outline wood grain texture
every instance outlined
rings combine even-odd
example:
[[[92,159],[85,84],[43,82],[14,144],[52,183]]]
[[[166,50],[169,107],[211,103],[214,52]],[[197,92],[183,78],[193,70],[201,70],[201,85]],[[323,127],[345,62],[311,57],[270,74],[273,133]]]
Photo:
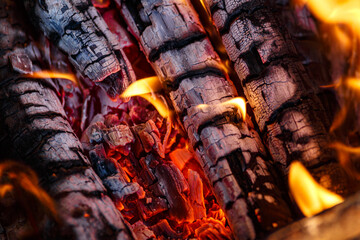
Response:
[[[320,80],[313,74],[309,76],[310,69],[304,67],[302,59],[290,38],[286,28],[271,11],[271,7],[266,0],[207,0],[206,2],[215,24],[218,28],[229,56],[240,79],[245,94],[253,111],[263,137],[273,159],[282,172],[286,176],[288,172],[288,167],[292,161],[298,160],[308,167],[316,179],[329,189],[344,195],[354,191],[353,186],[349,185],[351,181],[335,160],[334,152],[329,148],[330,138],[328,134],[328,129],[331,123],[331,116],[321,100],[323,94],[319,89]]]
[[[83,155],[81,144],[71,128],[51,80],[41,79],[31,79],[24,76],[22,72],[39,70],[38,66],[30,60],[34,54],[35,49],[24,31],[24,25],[19,17],[24,16],[18,13],[23,9],[13,1],[4,1],[0,1],[0,50],[3,55],[0,64],[0,120],[1,128],[5,130],[12,148],[7,151],[12,150],[28,165],[34,169],[40,178],[40,183],[45,189],[56,201],[58,213],[63,224],[59,229],[52,229],[50,224],[44,233],[44,239],[134,239],[132,233],[124,222],[121,215],[107,195],[99,177],[93,171],[87,158]]]
[[[227,107],[220,104],[236,96],[236,91],[224,71],[224,67],[206,35],[196,13],[188,1],[172,0],[162,0],[142,1],[121,1],[121,12],[131,31],[139,41],[142,49],[168,92],[174,107],[184,126],[196,155],[208,178],[218,202],[225,213],[236,238],[241,239],[255,239],[255,227],[259,233],[272,229],[273,221],[282,226],[291,220],[291,214],[278,189],[268,169],[266,152],[257,133],[246,122],[250,119],[242,120],[240,112],[234,107]],[[255,215],[256,211],[264,221],[259,223]],[[209,107],[201,108],[198,104],[207,104]],[[273,220],[267,222],[267,216]]]
[[[135,75],[127,58],[120,47],[119,41],[115,35],[111,32],[103,19],[89,0],[68,0],[54,1],[46,0],[44,1],[24,1],[27,10],[35,26],[39,27],[50,40],[63,51],[67,54],[70,61],[77,70],[85,76],[96,82],[106,90],[111,97],[117,96],[135,79]]]

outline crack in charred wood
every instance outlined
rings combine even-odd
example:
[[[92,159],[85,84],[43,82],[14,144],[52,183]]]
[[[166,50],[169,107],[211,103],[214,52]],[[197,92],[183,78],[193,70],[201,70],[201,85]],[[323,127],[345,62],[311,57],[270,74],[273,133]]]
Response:
[[[220,69],[212,67],[205,67],[205,68],[187,71],[187,72],[170,80],[165,79],[164,83],[168,91],[176,91],[183,80],[188,79],[196,78],[198,77],[213,76],[224,77],[224,73],[222,69]]]
[[[222,27],[219,28],[219,31],[221,35],[228,33],[232,24],[238,19],[249,17],[256,12],[256,11],[265,9],[266,7],[265,5],[261,6],[254,6],[254,4],[251,0],[250,2],[246,2],[242,4],[232,12],[229,14],[222,26]]]
[[[104,191],[82,191],[78,190],[70,191],[63,191],[60,193],[54,195],[53,197],[57,199],[65,198],[69,196],[70,194],[75,193],[80,193],[84,196],[90,198],[95,198],[100,199],[104,196],[105,190],[104,188]]]
[[[202,33],[195,33],[183,39],[178,39],[164,42],[163,45],[159,46],[158,48],[154,49],[151,50],[148,57],[150,62],[154,62],[159,59],[161,54],[168,51],[180,49],[194,42],[201,41],[206,37],[206,34]]]

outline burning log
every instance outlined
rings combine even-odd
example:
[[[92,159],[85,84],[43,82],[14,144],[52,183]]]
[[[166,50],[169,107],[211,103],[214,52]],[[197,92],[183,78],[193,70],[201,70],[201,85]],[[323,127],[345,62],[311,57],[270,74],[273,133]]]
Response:
[[[188,134],[192,146],[213,188],[215,196],[226,215],[230,225],[237,239],[251,239],[255,237],[254,222],[257,228],[260,223],[263,231],[272,229],[278,225],[283,225],[291,220],[290,212],[271,176],[266,163],[267,158],[265,150],[258,135],[252,128],[248,118],[242,120],[242,114],[234,104],[221,104],[234,98],[237,94],[233,86],[229,81],[222,64],[206,35],[193,8],[188,1],[171,0],[167,1],[139,1],[118,1],[122,14],[136,38],[140,41],[142,49],[161,80],[163,85],[170,94],[173,105],[180,117]],[[255,211],[259,214],[260,221],[256,220]]]
[[[135,78],[134,73],[127,58],[120,47],[119,42],[115,35],[111,32],[101,16],[89,0],[81,0],[71,1],[67,0],[55,1],[47,1],[24,1],[25,5],[33,23],[40,28],[51,41],[68,55],[69,60],[80,73],[95,82],[106,90],[109,95],[114,98],[124,90]]]
[[[308,167],[315,178],[328,188],[342,195],[346,195],[354,191],[355,185],[351,185],[349,177],[335,160],[334,153],[329,148],[329,139],[328,131],[330,124],[329,118],[319,98],[319,89],[316,81],[311,80],[302,64],[298,54],[285,29],[281,27],[276,17],[270,12],[266,1],[261,0],[245,1],[222,0],[218,1],[207,0],[208,8],[219,31],[229,56],[240,79],[246,96],[253,111],[261,132],[275,162],[286,177],[288,173],[288,166],[293,160],[298,160]]]
[[[269,240],[275,240],[290,239],[294,240],[299,239],[315,239],[313,240],[322,239],[358,239],[360,236],[360,228],[358,227],[360,223],[359,219],[360,209],[360,193],[358,193],[351,197],[350,197],[344,202],[313,217],[305,218],[290,225],[274,233],[267,238]]]
[[[22,8],[16,5],[14,1],[0,1],[1,38],[0,43],[0,50],[3,55],[0,61],[0,74],[1,78],[0,87],[0,118],[2,129],[5,129],[13,150],[20,158],[34,169],[40,177],[40,183],[56,201],[56,208],[63,225],[54,230],[49,224],[43,235],[46,239],[61,237],[75,239],[119,238],[124,239],[134,239],[132,233],[123,221],[122,217],[106,193],[100,179],[93,171],[87,158],[83,155],[81,144],[71,128],[53,85],[50,80],[29,78],[22,74],[30,74],[34,71],[39,70],[37,63],[32,61],[32,56],[36,56],[40,51],[30,44],[30,40],[24,30],[26,29],[18,16]]]

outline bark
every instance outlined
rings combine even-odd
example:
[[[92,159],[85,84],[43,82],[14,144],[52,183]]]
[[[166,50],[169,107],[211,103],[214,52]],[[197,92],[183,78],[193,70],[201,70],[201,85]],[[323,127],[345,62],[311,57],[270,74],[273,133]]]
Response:
[[[78,71],[105,89],[109,95],[113,98],[120,94],[135,78],[134,73],[126,56],[120,47],[119,40],[110,31],[104,20],[89,0],[70,0],[52,1],[48,0],[42,1],[29,1],[24,2],[31,19],[35,26],[38,26],[51,41],[68,55],[69,60]]]
[[[329,149],[329,140],[328,129],[330,125],[329,118],[319,96],[318,82],[310,78],[302,63],[301,58],[290,39],[286,30],[270,10],[271,8],[265,0],[236,1],[232,0],[207,0],[208,8],[221,35],[225,47],[239,77],[245,94],[253,111],[264,140],[275,162],[286,177],[288,171],[288,167],[291,162],[297,160],[302,162],[322,185],[340,194],[345,195],[354,191],[354,184],[350,186],[350,179],[335,160],[334,152]]]
[[[22,9],[13,1],[0,1],[0,32],[1,36],[0,45],[0,50],[3,56],[0,62],[0,124],[7,134],[12,146],[12,150],[25,162],[35,170],[40,178],[40,183],[56,201],[58,214],[64,224],[58,229],[45,229],[43,238],[52,239],[134,239],[133,235],[124,222],[121,216],[108,196],[99,178],[93,171],[87,158],[83,155],[80,142],[72,130],[53,86],[50,80],[26,78],[22,73],[30,73],[40,68],[30,59],[39,52],[35,49],[24,31],[25,27],[20,18]]]
[[[290,225],[274,233],[267,238],[269,240],[274,240],[289,239],[293,240],[300,239],[311,239],[315,240],[326,239],[337,239],[341,240],[350,239],[359,239],[360,235],[360,228],[358,227],[360,223],[359,217],[360,211],[360,194],[358,193],[351,197],[350,197],[344,202],[313,217],[305,218]]]
[[[258,135],[247,123],[249,119],[241,120],[241,115],[235,107],[220,104],[238,95],[224,72],[224,68],[205,33],[194,10],[188,1],[168,0],[166,1],[125,1],[119,2],[122,14],[132,32],[139,41],[143,51],[155,70],[169,94],[174,107],[183,123],[197,157],[205,172],[219,204],[224,211],[237,239],[255,239],[255,231],[253,223],[259,226],[254,213],[259,211],[259,217],[265,220],[261,223],[262,231],[271,229],[272,222],[266,221],[267,217],[272,218],[273,222],[280,225],[286,224],[291,218],[287,205],[281,198],[279,190],[274,183],[266,162],[268,158]],[[208,104],[209,106],[201,108],[198,104]]]

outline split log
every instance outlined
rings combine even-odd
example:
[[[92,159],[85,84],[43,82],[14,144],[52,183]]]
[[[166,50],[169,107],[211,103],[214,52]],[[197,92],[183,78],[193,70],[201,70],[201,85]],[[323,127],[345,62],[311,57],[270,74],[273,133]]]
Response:
[[[0,51],[3,56],[0,61],[0,120],[1,128],[5,130],[12,146],[12,150],[25,162],[35,170],[40,178],[40,183],[56,201],[58,214],[64,224],[57,229],[52,229],[50,224],[43,234],[45,239],[97,239],[101,238],[134,239],[134,237],[105,191],[100,179],[94,172],[87,158],[83,155],[81,145],[66,119],[67,118],[50,80],[27,78],[24,73],[28,74],[40,68],[30,58],[35,55],[35,48],[29,44],[30,40],[25,32],[26,27],[19,17],[23,9],[13,1],[0,1]]]
[[[226,0],[207,0],[208,8],[219,31],[229,56],[240,79],[245,94],[253,111],[264,140],[276,164],[281,170],[285,177],[288,173],[288,167],[292,161],[297,160],[302,162],[311,172],[314,177],[324,186],[342,195],[347,195],[354,191],[354,186],[348,176],[336,161],[334,153],[329,147],[330,138],[328,134],[328,129],[331,124],[325,109],[319,97],[319,91],[318,82],[309,77],[293,44],[286,30],[272,12],[267,0],[246,0],[242,1]]]
[[[80,73],[89,78],[105,89],[109,96],[114,98],[118,95],[135,79],[135,75],[126,56],[120,47],[119,40],[111,32],[103,19],[89,0],[77,0],[73,1],[69,0],[53,1],[49,0],[39,1],[26,0],[24,3],[34,25],[39,27],[51,41],[68,55],[69,60]]]
[[[317,240],[336,239],[340,240],[351,239],[360,239],[360,229],[359,227],[360,221],[359,217],[360,213],[360,193],[356,193],[355,195],[348,198],[342,203],[315,216],[300,220],[274,233],[267,238],[269,240],[277,240],[288,239],[295,240],[308,239]]]
[[[244,120],[240,120],[242,116],[235,107],[227,107],[220,104],[235,97],[237,93],[224,71],[224,67],[206,35],[196,13],[188,1],[178,0],[148,1],[127,1],[118,1],[123,16],[132,32],[139,41],[143,51],[155,70],[169,94],[175,109],[183,123],[197,157],[203,168],[211,184],[218,202],[225,213],[236,238],[241,239],[255,239],[254,223],[262,231],[272,229],[276,224],[283,225],[291,221],[291,214],[286,204],[282,199],[278,188],[274,183],[266,162],[268,159],[260,139],[256,132]],[[259,210],[259,217],[263,220],[260,224],[255,217],[255,209]],[[198,104],[208,104],[210,107],[200,108]],[[212,112],[212,108],[217,110]]]

